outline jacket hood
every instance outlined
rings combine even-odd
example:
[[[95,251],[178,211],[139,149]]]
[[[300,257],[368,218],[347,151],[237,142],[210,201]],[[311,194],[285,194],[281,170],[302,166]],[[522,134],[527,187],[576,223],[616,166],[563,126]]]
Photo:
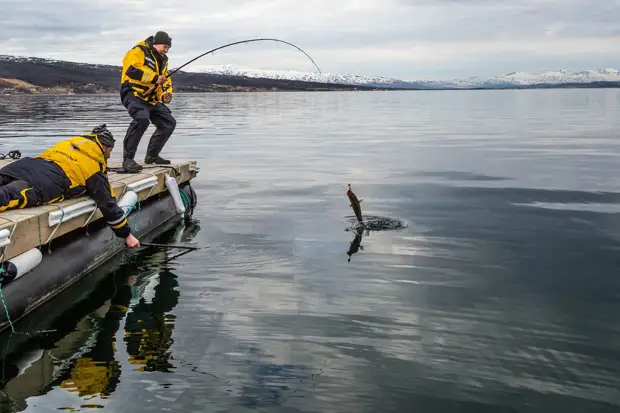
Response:
[[[139,41],[134,45],[136,46],[146,46],[150,48],[152,48],[153,44],[152,45],[153,36],[151,36],[147,38],[146,39]]]
[[[151,35],[145,39],[140,41],[136,43],[136,46],[145,46],[161,58],[165,60],[168,60],[168,56],[159,54],[155,48],[154,50],[153,44],[154,36]]]
[[[80,151],[80,152],[104,166],[108,165],[104,156],[103,148],[99,140],[95,134],[84,134],[84,135],[75,137],[70,140],[72,146]]]

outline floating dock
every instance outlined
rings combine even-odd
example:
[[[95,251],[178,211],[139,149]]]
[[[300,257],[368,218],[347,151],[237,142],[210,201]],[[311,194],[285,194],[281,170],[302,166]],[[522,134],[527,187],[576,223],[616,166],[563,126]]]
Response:
[[[124,240],[117,238],[105,222],[94,201],[88,195],[50,205],[0,212],[0,263],[7,273],[18,274],[16,279],[9,281],[4,279],[1,284],[4,305],[0,304],[0,332],[12,327],[21,318],[27,315],[116,254],[126,248]],[[154,237],[163,224],[187,218],[192,212],[198,200],[190,182],[200,171],[194,161],[173,162],[169,165],[145,165],[140,173],[119,173],[120,162],[109,161],[108,179],[119,204],[125,211],[133,234],[143,242]],[[13,161],[0,159],[0,168]]]

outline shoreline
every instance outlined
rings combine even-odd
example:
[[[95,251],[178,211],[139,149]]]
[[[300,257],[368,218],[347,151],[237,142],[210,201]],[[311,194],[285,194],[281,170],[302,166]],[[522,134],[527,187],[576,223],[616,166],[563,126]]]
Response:
[[[605,85],[603,86],[586,84],[581,86],[555,85],[514,87],[488,88],[483,87],[475,88],[422,88],[418,89],[408,88],[376,88],[372,89],[366,88],[335,89],[329,88],[322,89],[318,88],[314,89],[281,89],[237,88],[229,90],[215,90],[193,91],[181,90],[173,92],[176,94],[201,94],[244,93],[289,93],[312,92],[380,92],[384,91],[403,92],[430,92],[453,91],[477,91],[528,90],[551,90],[598,89],[619,89],[620,85]],[[118,94],[118,91],[96,91],[90,92],[67,90],[57,90],[67,88],[60,88],[48,89],[44,88],[32,90],[25,90],[17,88],[2,87],[2,83],[0,83],[0,95],[7,96],[24,96],[28,95],[33,96],[84,96],[111,95]]]

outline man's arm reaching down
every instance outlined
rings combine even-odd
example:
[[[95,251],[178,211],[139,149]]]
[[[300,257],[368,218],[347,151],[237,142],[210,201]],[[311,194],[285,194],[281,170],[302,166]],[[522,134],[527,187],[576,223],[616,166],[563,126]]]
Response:
[[[108,179],[102,172],[97,172],[89,177],[86,181],[87,192],[91,198],[95,201],[102,214],[104,219],[117,237],[125,239],[127,246],[131,248],[135,247],[139,247],[139,242],[132,234],[124,212],[117,204],[117,200],[113,197]]]

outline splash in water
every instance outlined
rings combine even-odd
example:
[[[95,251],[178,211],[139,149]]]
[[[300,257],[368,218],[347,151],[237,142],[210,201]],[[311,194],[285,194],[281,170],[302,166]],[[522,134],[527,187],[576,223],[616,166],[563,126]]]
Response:
[[[348,257],[347,261],[350,262],[352,255],[364,250],[364,246],[362,244],[363,235],[370,235],[371,231],[397,230],[408,226],[403,221],[396,219],[387,217],[375,216],[366,216],[364,222],[358,222],[356,215],[347,217],[349,221],[350,226],[345,229],[345,231],[355,232],[355,236],[349,244],[349,247],[346,253]]]
[[[358,222],[355,216],[348,216],[349,226],[344,230],[349,231],[366,231],[367,233],[371,231],[382,231],[403,229],[407,227],[406,223],[402,220],[388,217],[371,215],[364,215],[364,221]]]

